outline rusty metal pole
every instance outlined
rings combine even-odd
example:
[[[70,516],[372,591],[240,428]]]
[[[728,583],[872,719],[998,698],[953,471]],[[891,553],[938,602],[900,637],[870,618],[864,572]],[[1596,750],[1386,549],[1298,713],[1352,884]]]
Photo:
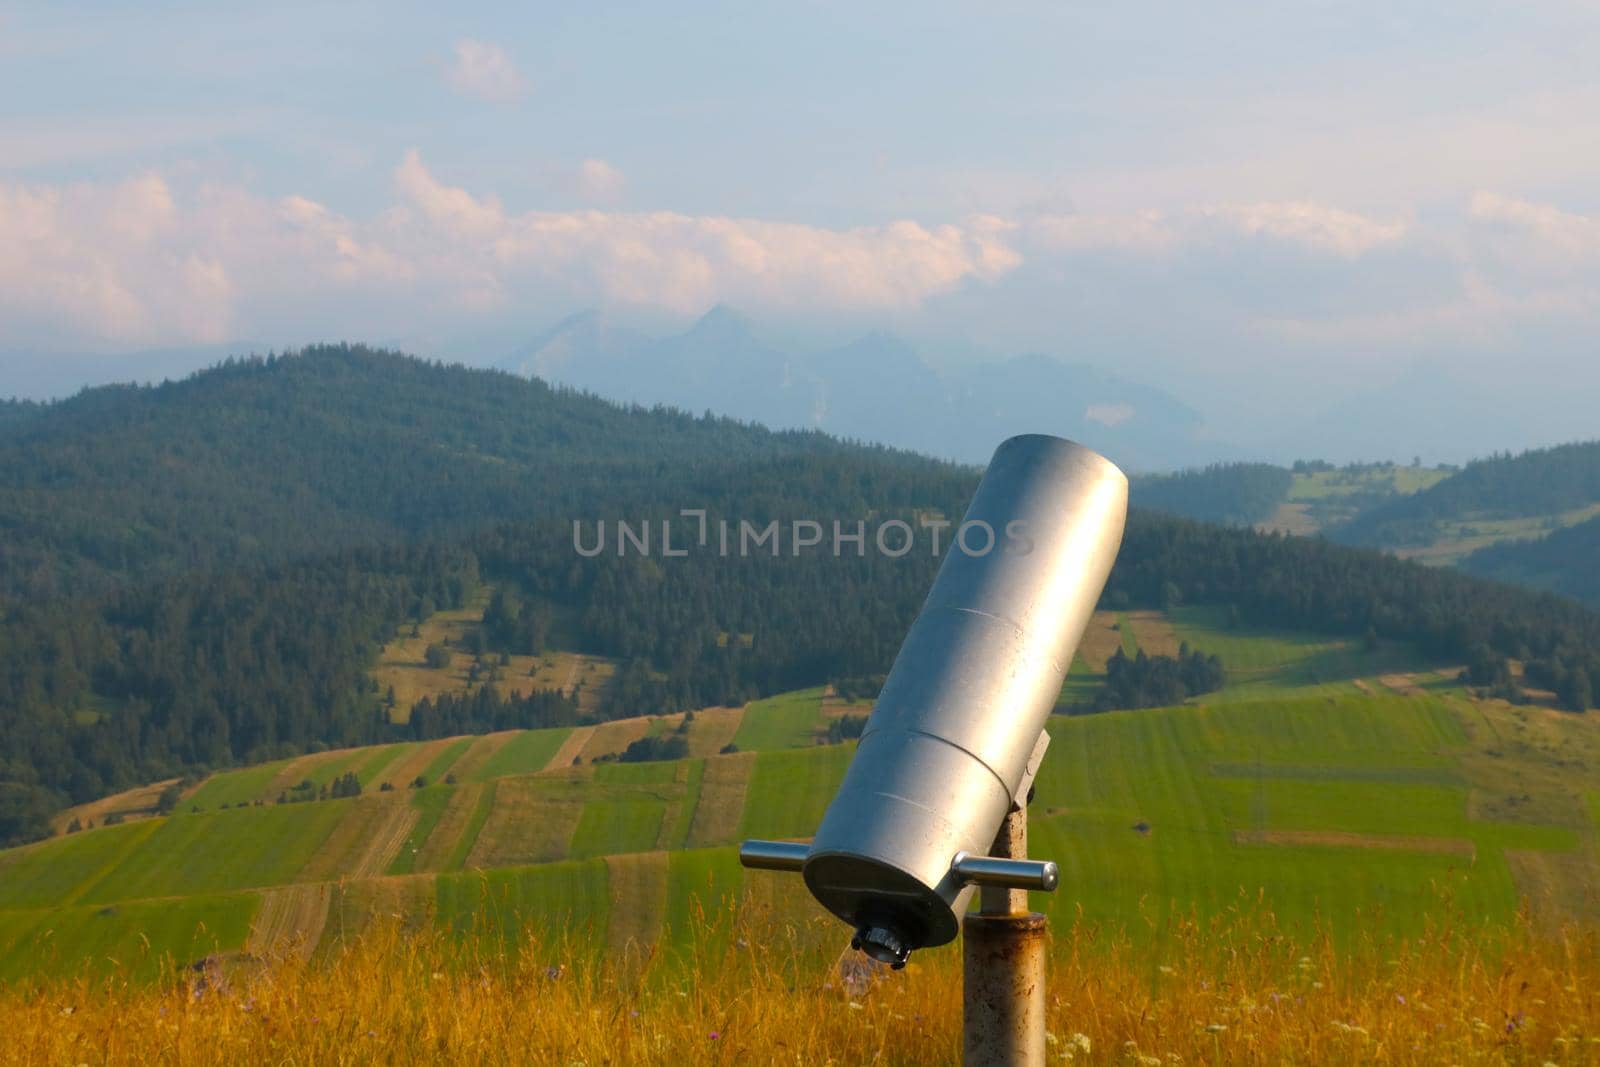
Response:
[[[980,911],[966,916],[963,923],[964,981],[964,1064],[968,1067],[1043,1067],[1045,1060],[1046,967],[1047,917],[1029,911],[1027,890],[984,885],[980,890]],[[1023,860],[1027,854],[1027,816],[1025,803],[1015,806],[1004,819],[991,852],[993,856]]]

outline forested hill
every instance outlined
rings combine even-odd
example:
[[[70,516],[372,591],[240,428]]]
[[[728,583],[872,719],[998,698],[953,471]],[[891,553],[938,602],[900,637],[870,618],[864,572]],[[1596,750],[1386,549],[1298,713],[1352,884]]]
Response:
[[[1289,469],[1261,463],[1217,464],[1165,475],[1136,476],[1131,485],[1131,499],[1134,506],[1205,521],[1236,525],[1255,525],[1271,518],[1289,494],[1294,478]]]
[[[0,399],[0,426],[20,422],[37,414],[43,410],[43,405],[31,402],[5,399]]]
[[[1490,546],[1475,552],[1462,562],[1461,568],[1471,574],[1532,587],[1559,591],[1600,609],[1600,517],[1557,531],[1537,540],[1509,542]]]
[[[1344,543],[1368,546],[1401,546],[1426,543],[1438,535],[1438,523],[1468,519],[1501,519],[1555,515],[1600,503],[1600,442],[1584,442],[1525,452],[1518,455],[1501,455],[1473,462],[1457,474],[1424,491],[1391,500],[1362,514],[1329,534]]]
[[[818,433],[774,432],[734,421],[661,409],[631,409],[507,374],[442,365],[357,346],[316,347],[291,356],[236,360],[172,384],[96,388],[52,405],[0,403],[0,595],[31,599],[107,591],[124,578],[194,570],[253,560],[280,560],[343,547],[475,529],[489,521],[576,515],[600,500],[621,505],[669,484],[715,483],[733,468],[790,457],[870,456],[877,467],[904,467],[941,480],[953,467],[892,450],[847,445]]]
[[[550,620],[560,618],[566,641],[619,662],[602,716],[740,703],[759,695],[885,671],[939,564],[926,542],[899,559],[873,551],[661,555],[576,552],[572,521],[678,519],[681,508],[705,508],[709,521],[907,522],[960,515],[978,479],[974,470],[812,434],[775,434],[733,422],[619,407],[497,374],[433,365],[364,349],[337,346],[289,358],[229,364],[173,386],[94,390],[0,427],[0,569],[10,594],[0,605],[0,843],[36,836],[56,807],[139,782],[319,746],[576,722],[576,705],[557,695],[456,704],[395,724],[367,669],[398,628],[464,602],[488,580],[506,599],[484,626],[495,652],[535,653]],[[1243,623],[1408,641],[1438,662],[1467,664],[1482,684],[1508,685],[1507,659],[1522,659],[1550,676],[1589,672],[1600,691],[1600,617],[1575,604],[1364,551],[1135,512],[1106,596],[1109,607],[1218,604]]]

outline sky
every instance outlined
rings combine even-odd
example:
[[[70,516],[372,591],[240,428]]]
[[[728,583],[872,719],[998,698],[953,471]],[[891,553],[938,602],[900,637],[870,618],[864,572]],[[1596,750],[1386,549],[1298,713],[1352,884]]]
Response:
[[[803,348],[878,329],[899,333],[948,363],[1039,351],[1165,387],[1198,408],[1222,437],[1264,443],[1386,390],[1488,399],[1454,450],[1485,452],[1595,434],[1600,370],[1600,4],[1592,0],[1368,4],[746,3],[692,5],[0,4],[0,394],[24,393],[55,364],[139,370],[138,352],[280,347],[338,338],[399,345],[420,353],[491,361],[573,312],[594,308],[662,331],[728,304]]]

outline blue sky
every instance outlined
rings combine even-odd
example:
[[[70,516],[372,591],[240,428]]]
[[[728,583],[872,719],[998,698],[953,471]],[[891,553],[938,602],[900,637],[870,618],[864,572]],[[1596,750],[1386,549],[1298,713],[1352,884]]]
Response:
[[[1290,397],[1332,404],[1425,367],[1521,405],[1545,404],[1544,433],[1578,435],[1600,383],[1594,352],[1600,292],[1600,5],[1536,3],[536,5],[0,5],[0,380],[65,354],[364,337],[437,354],[482,358],[586,307],[665,328],[726,302],[801,344],[873,328],[899,331],[944,360],[1042,350],[1183,391],[1218,424],[1262,434]]]

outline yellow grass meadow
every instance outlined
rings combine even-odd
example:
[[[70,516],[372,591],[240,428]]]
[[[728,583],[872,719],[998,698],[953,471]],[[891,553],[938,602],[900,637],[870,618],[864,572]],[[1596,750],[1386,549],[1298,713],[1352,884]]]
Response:
[[[283,958],[173,972],[154,984],[103,978],[27,982],[0,989],[0,1061],[35,1064],[417,1064],[447,1062],[495,1064],[941,1064],[958,1060],[960,1043],[960,956],[952,949],[923,953],[902,974],[842,975],[832,957],[813,950],[817,930],[743,923],[729,932],[707,924],[696,944],[721,946],[673,959],[630,953],[598,959],[582,945],[525,945],[517,952],[486,951],[435,933],[381,925],[320,959]],[[1186,923],[1155,946],[1082,928],[1052,945],[1049,1040],[1051,1062],[1081,1064],[1563,1064],[1600,1062],[1600,946],[1592,932],[1550,932],[1526,922],[1484,938],[1445,926],[1408,943],[1369,940],[1338,950],[1328,937],[1299,942],[1276,931],[1270,914],[1236,915],[1206,923]]]

